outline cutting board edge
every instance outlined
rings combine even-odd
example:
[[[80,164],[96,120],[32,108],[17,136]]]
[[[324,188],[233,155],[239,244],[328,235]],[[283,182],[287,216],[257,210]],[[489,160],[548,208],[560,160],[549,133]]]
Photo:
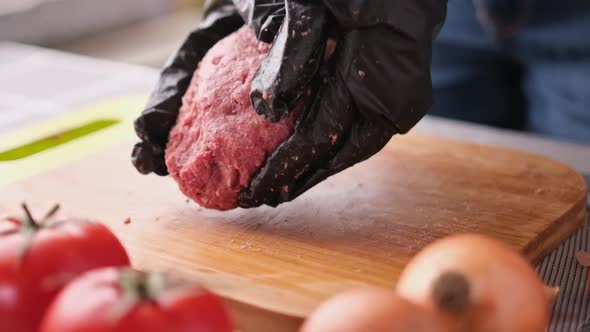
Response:
[[[577,171],[568,165],[557,160],[541,156],[541,157],[557,163],[575,173],[577,177],[577,181],[580,189],[578,200],[569,210],[564,212],[562,216],[552,223],[543,231],[537,235],[536,239],[523,248],[522,253],[534,264],[538,264],[554,250],[558,248],[565,240],[575,233],[578,229],[582,227],[588,217],[588,185],[582,175]],[[542,246],[541,239],[546,239],[542,242],[546,245]]]
[[[539,234],[535,241],[532,242],[524,248],[522,252],[525,256],[532,264],[537,265],[547,256],[584,225],[584,223],[588,217],[588,213],[586,203],[586,195],[584,198],[569,211]]]
[[[228,307],[236,328],[240,331],[247,332],[297,332],[300,328],[306,318],[304,317],[286,314],[267,308],[259,307],[255,305],[232,299],[228,297],[223,297],[224,301]]]

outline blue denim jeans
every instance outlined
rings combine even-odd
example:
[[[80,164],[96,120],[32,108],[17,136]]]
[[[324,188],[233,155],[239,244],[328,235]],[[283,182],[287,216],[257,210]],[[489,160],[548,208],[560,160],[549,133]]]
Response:
[[[590,144],[590,0],[449,0],[447,21],[435,43],[432,68],[435,104],[431,114],[465,120],[499,127],[525,130],[553,137]]]

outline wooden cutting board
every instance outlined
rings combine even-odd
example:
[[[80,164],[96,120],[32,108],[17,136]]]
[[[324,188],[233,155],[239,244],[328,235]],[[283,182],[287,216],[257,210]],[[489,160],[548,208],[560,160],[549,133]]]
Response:
[[[134,265],[140,269],[178,272],[200,281],[226,298],[241,330],[258,332],[295,331],[305,316],[324,299],[342,290],[364,285],[392,287],[408,260],[431,241],[452,234],[471,232],[482,233],[504,241],[521,251],[533,262],[537,262],[580,226],[585,216],[586,187],[581,175],[561,163],[538,156],[504,149],[468,144],[445,139],[411,134],[396,138],[377,156],[324,182],[295,201],[275,209],[265,208],[219,212],[202,209],[182,196],[172,179],[138,175],[132,167],[129,158],[132,142],[114,145],[102,151],[43,173],[0,187],[0,213],[13,213],[24,199],[40,213],[56,202],[62,203],[64,214],[99,218],[114,231],[129,251]],[[128,216],[131,224],[123,224]]]

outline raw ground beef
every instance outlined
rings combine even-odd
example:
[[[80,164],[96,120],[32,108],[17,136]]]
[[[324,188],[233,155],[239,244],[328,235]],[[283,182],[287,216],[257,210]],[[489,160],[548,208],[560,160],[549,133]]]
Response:
[[[256,113],[251,104],[250,95],[251,82],[258,67],[269,51],[270,45],[258,42],[250,28],[244,27],[217,43],[203,59],[193,77],[192,82],[184,98],[177,122],[171,133],[166,151],[166,164],[171,175],[179,185],[181,191],[203,207],[224,210],[236,208],[238,195],[243,188],[247,187],[253,174],[261,167],[267,156],[292,134],[299,111],[292,111],[289,116],[277,123],[272,123]]]

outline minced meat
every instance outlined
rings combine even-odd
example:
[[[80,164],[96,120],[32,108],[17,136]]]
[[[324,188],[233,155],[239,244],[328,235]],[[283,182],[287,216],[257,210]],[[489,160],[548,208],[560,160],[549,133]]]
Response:
[[[256,113],[251,104],[250,93],[251,83],[258,67],[269,51],[270,45],[257,41],[253,32],[248,27],[244,27],[217,43],[202,60],[183,99],[183,103],[177,122],[170,135],[166,153],[166,164],[170,174],[178,184],[182,192],[203,207],[224,210],[236,208],[238,194],[248,185],[252,177],[271,153],[292,134],[296,121],[296,117],[299,112],[295,110],[279,122],[272,123]]]

